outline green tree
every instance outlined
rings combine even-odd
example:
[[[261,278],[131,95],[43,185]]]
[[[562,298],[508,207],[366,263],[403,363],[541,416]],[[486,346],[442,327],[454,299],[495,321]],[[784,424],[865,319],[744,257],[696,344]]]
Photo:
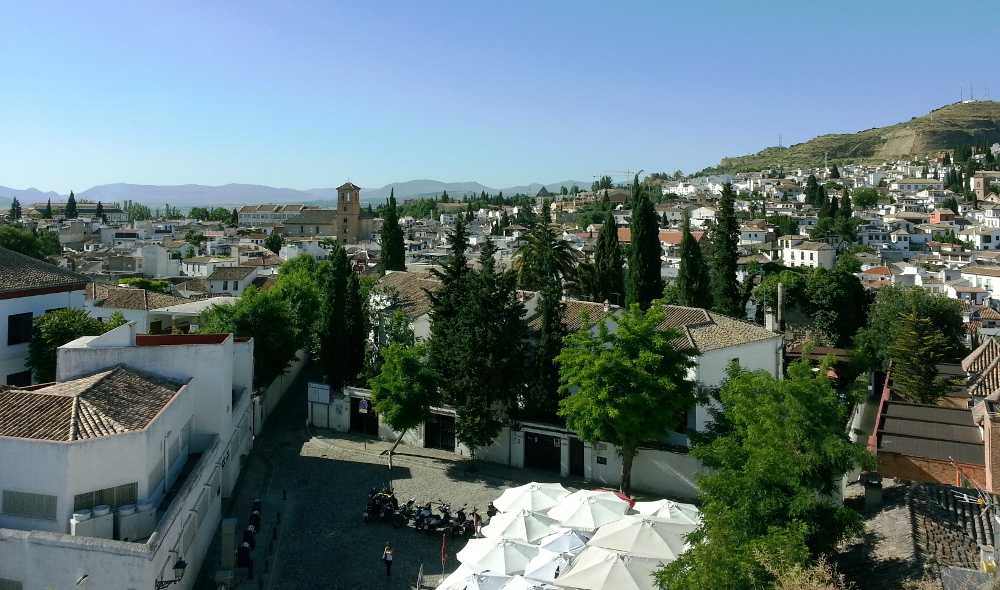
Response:
[[[930,318],[917,316],[914,311],[900,317],[894,340],[888,352],[892,360],[891,373],[893,392],[911,402],[923,404],[932,404],[954,390],[960,382],[955,376],[939,375],[937,365],[954,360],[954,354],[949,351],[949,343],[942,333],[934,326]]]
[[[606,175],[602,175],[599,180],[592,183],[592,192],[597,192],[601,190],[605,190],[613,188],[613,182],[611,177]]]
[[[835,179],[840,179],[841,175],[839,170],[836,164],[834,164],[830,173],[830,178]]]
[[[582,440],[595,444],[601,441],[616,445],[622,457],[621,489],[626,495],[631,493],[631,469],[640,444],[663,434],[665,430],[682,428],[681,415],[695,405],[695,384],[686,377],[695,363],[698,350],[675,345],[683,334],[675,328],[659,329],[666,317],[662,302],[653,302],[646,312],[635,302],[616,319],[617,329],[612,332],[604,319],[595,327],[586,320],[582,329],[568,336],[558,359],[563,394],[570,394],[560,401],[559,415],[565,417],[569,428],[576,430]]]
[[[33,373],[36,382],[45,383],[55,381],[57,364],[57,348],[83,336],[94,336],[102,334],[107,328],[99,319],[90,317],[87,311],[76,308],[64,308],[49,312],[34,319],[31,339],[28,345],[28,356],[26,365]]]
[[[98,201],[95,210],[95,217],[105,222],[105,217],[103,205],[101,201]]]
[[[189,259],[195,257],[197,253],[194,246],[189,244],[186,249],[184,253],[184,259]]]
[[[845,428],[847,409],[832,386],[826,372],[832,359],[826,359],[815,374],[807,359],[790,363],[787,379],[776,379],[765,371],[747,372],[733,364],[726,382],[717,394],[720,410],[713,411],[713,423],[704,436],[696,437],[691,453],[712,471],[697,478],[703,523],[687,538],[690,549],[658,573],[658,587],[682,590],[721,588],[736,590],[771,587],[776,577],[764,564],[784,563],[789,566],[809,567],[819,557],[833,551],[838,543],[864,531],[860,515],[830,499],[844,475],[856,467],[874,468],[875,458],[862,446],[852,443]]]
[[[628,279],[626,285],[626,300],[628,304],[637,303],[643,310],[648,309],[652,302],[662,296],[663,286],[661,275],[661,248],[659,240],[659,229],[655,209],[643,190],[637,197],[633,207],[631,222],[631,244],[628,265]],[[635,184],[639,183],[636,175]]]
[[[597,302],[607,301],[615,305],[623,305],[625,294],[625,267],[616,224],[613,212],[609,209],[605,218],[604,224],[599,231],[594,254],[594,287],[590,293]]]
[[[142,289],[152,291],[169,294],[171,290],[171,286],[168,280],[153,280],[142,277],[137,278],[122,278],[118,280],[119,285],[123,285],[138,289]]]
[[[303,339],[295,313],[289,303],[271,291],[261,291],[252,286],[245,288],[242,296],[236,303],[228,305],[215,305],[200,314],[198,321],[200,334],[231,333],[237,337],[254,338],[254,383],[256,387],[266,387],[287,371],[289,366],[296,359],[296,353],[303,344]]]
[[[712,308],[712,295],[709,270],[703,256],[701,246],[691,233],[689,221],[685,215],[679,254],[680,260],[677,282],[679,305],[707,309]]]
[[[264,247],[272,252],[277,256],[285,242],[283,238],[278,232],[272,232],[264,239]]]
[[[231,226],[235,226],[239,225],[239,215],[238,211],[235,207],[231,213],[229,222]]]
[[[313,340],[319,315],[320,303],[320,292],[318,280],[318,265],[314,257],[308,254],[301,254],[281,264],[275,284],[268,290],[290,306],[296,319],[302,342],[301,347],[311,347],[315,344]]]
[[[68,219],[74,219],[78,217],[77,206],[75,196],[72,190],[71,190],[66,206],[64,213],[64,216]]]
[[[39,232],[23,229],[20,224],[16,223],[11,225],[0,226],[0,247],[8,249],[30,257],[49,262],[49,257],[60,254],[62,250],[57,234],[47,231]]]
[[[837,347],[849,347],[855,333],[865,325],[866,296],[864,288],[857,277],[845,270],[835,269],[817,268],[806,278],[804,287],[805,310],[810,316],[815,327],[823,332],[830,344]]]
[[[549,222],[546,215],[545,221],[534,226],[527,236],[525,244],[520,247],[515,255],[512,267],[517,271],[520,288],[537,292],[551,283],[557,284],[561,291],[563,281],[575,282],[576,274],[575,258],[569,242],[560,238],[555,229]]]
[[[22,210],[21,205],[19,201],[16,196],[13,197],[8,217],[10,220],[15,221],[19,220],[22,216]]]
[[[867,210],[876,206],[879,198],[879,192],[874,188],[863,188],[859,189],[855,189],[852,193],[853,204],[863,210]]]
[[[394,342],[381,351],[384,361],[379,374],[370,381],[373,406],[382,421],[395,431],[400,433],[395,444],[389,452],[393,452],[407,431],[419,426],[431,418],[430,407],[441,404],[437,376],[431,371],[427,358],[427,344],[409,345],[398,342]]]
[[[745,317],[745,310],[740,308],[739,286],[736,275],[738,263],[739,222],[735,214],[735,193],[730,183],[726,183],[723,188],[719,203],[719,207],[712,233],[711,287],[714,310],[729,316],[739,318]]]
[[[336,387],[352,382],[363,368],[364,350],[364,338],[363,311],[361,307],[360,284],[352,270],[344,248],[335,242],[329,256],[329,260],[319,263],[317,272],[320,295],[320,309],[317,333],[319,361],[331,383]]]
[[[391,271],[405,271],[405,247],[403,231],[399,224],[399,217],[396,200],[394,196],[394,189],[392,189],[385,209],[382,214],[383,220],[381,232],[381,262],[382,272]]]
[[[43,211],[42,216],[43,219],[53,219],[53,212],[51,204],[51,200],[50,197],[47,201],[47,205]]]

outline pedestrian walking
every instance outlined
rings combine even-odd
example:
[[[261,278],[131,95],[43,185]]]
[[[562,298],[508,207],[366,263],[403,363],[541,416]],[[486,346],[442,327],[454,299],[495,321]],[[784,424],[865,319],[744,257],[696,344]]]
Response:
[[[388,541],[383,552],[382,559],[385,565],[386,571],[386,577],[387,579],[391,578],[391,569],[394,556],[394,551],[391,545]]]

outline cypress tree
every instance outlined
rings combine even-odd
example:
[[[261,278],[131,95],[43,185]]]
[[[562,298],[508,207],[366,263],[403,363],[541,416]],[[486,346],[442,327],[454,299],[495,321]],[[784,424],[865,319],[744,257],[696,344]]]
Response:
[[[104,217],[104,213],[103,206],[101,201],[98,201],[95,211],[95,217],[102,220],[103,222]]]
[[[64,214],[67,219],[74,219],[78,217],[77,210],[77,205],[73,191],[71,190],[66,206]]]
[[[725,183],[719,203],[719,211],[716,216],[716,222],[712,230],[713,240],[711,273],[712,299],[715,311],[729,316],[741,318],[746,314],[740,307],[739,285],[736,277],[738,256],[739,223],[735,213],[735,195],[731,183]]]
[[[51,199],[48,199],[46,207],[43,212],[42,217],[44,219],[53,219],[53,212],[51,204]]]
[[[846,219],[850,219],[853,215],[853,209],[849,191],[845,188],[843,192],[843,197],[840,208],[840,216]]]
[[[15,195],[12,201],[9,216],[10,220],[15,221],[19,220],[22,215],[22,209],[19,201]]]
[[[833,179],[840,179],[841,175],[838,168],[836,164],[834,164],[831,171],[830,176]]]
[[[382,272],[390,271],[405,271],[405,248],[403,231],[399,224],[399,218],[397,204],[394,195],[394,189],[392,189],[385,210],[381,232],[382,251],[381,258]]]
[[[680,246],[680,264],[677,282],[679,293],[680,305],[707,309],[711,308],[711,289],[709,272],[703,256],[701,246],[691,233],[689,221],[685,215],[682,239]]]
[[[659,230],[654,207],[645,193],[640,193],[633,208],[631,222],[631,249],[629,259],[628,280],[626,285],[627,303],[638,303],[643,310],[647,310],[653,300],[662,297],[663,287],[661,276],[661,249],[659,241]]]
[[[606,300],[615,305],[622,305],[625,293],[624,262],[618,236],[617,228],[613,214],[609,209],[606,216],[604,224],[598,234],[594,255],[594,263],[597,280],[596,291],[591,294],[598,303]]]

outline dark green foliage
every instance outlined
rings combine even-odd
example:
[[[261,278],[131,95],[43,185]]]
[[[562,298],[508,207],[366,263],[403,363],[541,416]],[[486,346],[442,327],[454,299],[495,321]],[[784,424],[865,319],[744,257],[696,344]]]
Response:
[[[847,406],[841,402],[827,375],[828,359],[815,374],[807,360],[790,364],[787,379],[777,380],[765,371],[746,372],[733,365],[727,381],[717,395],[721,410],[712,411],[714,422],[709,432],[697,439],[691,453],[713,472],[697,477],[702,523],[688,539],[692,548],[658,573],[658,587],[674,590],[703,590],[707,588],[746,590],[771,587],[776,578],[763,563],[808,567],[814,560],[834,550],[840,542],[863,532],[862,516],[838,503],[823,499],[835,493],[841,478],[856,467],[874,468],[876,459],[861,446],[852,442],[843,426],[847,420]]]
[[[394,342],[382,351],[384,361],[379,374],[371,379],[371,393],[374,409],[378,414],[381,421],[387,424],[394,430],[401,433],[421,425],[431,418],[430,408],[440,403],[437,376],[431,371],[426,358],[428,345],[406,345],[400,342]]]
[[[19,220],[22,216],[22,210],[21,205],[17,197],[14,197],[12,201],[10,210],[9,211],[8,219],[15,221]]]
[[[105,222],[105,218],[104,211],[102,201],[98,201],[95,210],[95,217]]]
[[[712,309],[712,294],[709,268],[703,256],[701,246],[691,233],[689,221],[685,218],[683,226],[683,234],[680,246],[680,262],[677,283],[679,305],[707,309]]]
[[[599,180],[592,183],[591,191],[596,193],[597,191],[613,188],[613,182],[610,176],[605,175],[601,176]]]
[[[344,248],[339,244],[334,244],[329,255],[329,259],[317,264],[317,280],[320,296],[320,311],[317,325],[318,359],[330,383],[337,387],[353,383],[363,368],[365,331],[363,303],[361,297],[359,279],[352,270]]]
[[[403,230],[399,224],[399,217],[396,200],[394,196],[394,189],[392,189],[383,214],[383,222],[381,230],[381,269],[383,273],[387,271],[405,271],[405,247]]]
[[[42,216],[43,219],[53,219],[53,210],[51,204],[51,199],[48,198],[46,207],[43,211]]]
[[[556,422],[559,399],[559,369],[555,360],[562,351],[563,341],[568,332],[562,320],[565,313],[565,305],[562,301],[560,292],[553,283],[540,290],[538,306],[542,321],[538,345],[535,351],[531,389],[528,393],[529,397],[525,402],[526,410],[524,418],[549,422]]]
[[[554,227],[546,221],[535,225],[527,237],[526,243],[520,247],[516,253],[513,266],[518,273],[519,288],[532,291],[539,291],[552,283],[561,290],[563,282],[575,282],[576,275],[575,260],[572,249],[568,241],[560,239]]]
[[[626,288],[626,303],[638,303],[641,309],[647,310],[652,302],[662,296],[663,286],[661,275],[661,248],[659,240],[659,229],[654,206],[644,191],[637,196],[632,210],[631,227],[631,241]]]
[[[836,164],[834,164],[830,173],[830,178],[835,179],[840,179],[841,175],[838,168]]]
[[[713,309],[718,312],[732,317],[741,318],[745,317],[745,310],[740,308],[739,286],[736,275],[738,263],[739,222],[735,214],[735,193],[730,183],[725,183],[719,202],[719,208],[712,231],[711,286]]]
[[[965,333],[959,301],[943,296],[934,295],[921,288],[905,288],[894,285],[886,285],[879,289],[874,301],[868,311],[866,328],[860,329],[855,338],[855,348],[872,370],[886,371],[890,357],[889,349],[898,338],[898,331],[901,325],[899,320],[904,314],[915,313],[918,318],[929,318],[933,326],[944,337],[946,357],[949,361],[956,361],[964,356],[965,350],[964,343]]]
[[[44,383],[55,381],[57,364],[57,348],[83,336],[94,336],[102,334],[109,327],[98,319],[90,317],[87,311],[75,308],[64,308],[44,314],[34,319],[31,339],[28,345],[28,355],[26,366],[33,371],[35,382]]]
[[[231,213],[229,222],[231,226],[235,227],[235,226],[239,225],[239,218],[238,211],[235,207]],[[179,215],[174,216],[179,218]]]
[[[11,225],[0,226],[0,246],[33,258],[49,262],[49,257],[58,255],[63,251],[60,244],[56,233],[47,231],[40,232],[23,229],[20,224],[16,223]]]
[[[78,217],[77,205],[74,193],[71,190],[65,209],[64,214],[67,219],[74,219]]]
[[[853,204],[862,209],[865,210],[875,207],[879,198],[879,194],[876,188],[863,188],[859,189],[855,189],[852,193]]]
[[[959,212],[959,207],[957,201],[954,197],[949,197],[942,203],[941,208],[944,209],[949,209],[957,215]]]
[[[952,392],[961,383],[956,376],[939,376],[937,364],[954,360],[954,353],[949,350],[948,342],[942,333],[936,329],[929,318],[917,316],[914,311],[899,317],[895,338],[888,352],[892,360],[891,375],[893,393],[897,394],[908,401],[923,404],[933,404],[946,395]]]
[[[598,234],[594,255],[595,288],[590,291],[594,301],[600,302],[607,301],[615,305],[620,305],[624,302],[625,294],[625,286],[624,261],[619,241],[617,228],[613,214],[609,208],[605,217],[604,224]]]
[[[272,252],[276,255],[279,253],[284,243],[283,237],[278,233],[272,232],[264,239],[264,247]]]
[[[695,404],[695,383],[688,380],[688,370],[694,366],[698,350],[674,346],[682,333],[675,328],[659,329],[666,316],[662,301],[652,302],[647,312],[634,302],[616,318],[617,328],[613,333],[602,317],[595,329],[588,324],[565,339],[564,347],[558,358],[563,393],[567,395],[560,402],[559,415],[566,418],[568,427],[577,431],[582,440],[595,444],[601,441],[616,445],[622,456],[621,490],[626,494],[631,493],[631,467],[641,443],[662,436],[665,430],[682,429],[681,415]]]
[[[767,310],[775,310],[777,305],[777,284],[784,283],[786,287],[785,309],[797,308],[810,317],[814,326],[822,331],[831,346],[849,347],[852,339],[858,330],[864,326],[868,300],[859,279],[851,273],[850,255],[843,255],[844,263],[833,270],[818,268],[807,273],[802,269],[789,269],[768,273],[762,282],[753,292],[753,296],[758,305]]]
[[[119,285],[125,285],[134,288],[170,294],[171,290],[171,286],[169,281],[161,280],[154,280],[139,277],[141,278],[123,278],[118,281]]]
[[[314,334],[319,313],[321,299],[318,281],[318,265],[312,255],[302,254],[282,264],[275,282],[268,292],[288,303],[294,313],[302,341],[300,347],[307,348],[313,345]]]

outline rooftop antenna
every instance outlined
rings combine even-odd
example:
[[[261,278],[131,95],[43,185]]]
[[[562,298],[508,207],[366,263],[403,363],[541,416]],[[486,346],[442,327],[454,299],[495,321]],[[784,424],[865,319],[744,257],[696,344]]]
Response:
[[[960,103],[965,101],[964,100],[964,79],[960,81]]]
[[[782,136],[779,132],[778,143],[778,148],[781,149],[782,147]]]

